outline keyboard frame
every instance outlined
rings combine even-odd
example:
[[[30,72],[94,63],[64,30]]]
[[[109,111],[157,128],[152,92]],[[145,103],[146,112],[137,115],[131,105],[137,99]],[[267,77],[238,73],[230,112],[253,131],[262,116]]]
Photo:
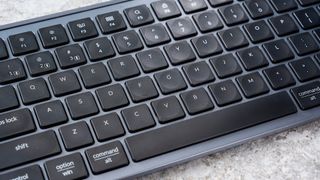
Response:
[[[81,152],[85,161],[89,174],[89,178],[100,179],[127,179],[147,174],[154,172],[217,152],[263,137],[314,121],[320,118],[320,106],[303,112],[299,107],[298,113],[261,124],[232,133],[184,148],[152,158],[137,163],[133,162],[124,141],[124,139],[132,134],[126,129],[124,121],[121,120],[127,135],[100,143],[97,140],[94,134],[93,136],[95,141],[94,145],[74,151],[68,152],[64,148],[60,135],[57,136],[61,146],[62,152],[59,156],[55,156],[4,171],[4,173],[24,167],[37,164],[44,170],[43,165],[45,161],[76,152]],[[150,3],[156,0],[149,0],[147,4],[145,0],[120,0],[117,2],[107,2],[59,13],[11,24],[0,26],[0,37],[5,40],[9,35],[28,31],[32,31],[36,34],[39,28],[57,24],[62,24],[66,29],[66,24],[70,21],[88,17],[95,19],[96,15],[117,10],[124,16],[123,11],[126,8],[144,4],[151,8]],[[84,154],[85,150],[92,147],[114,141],[119,140],[121,141],[129,159],[130,165],[98,175],[93,175],[89,165]],[[288,91],[293,87],[303,84],[294,77],[296,81],[296,85],[279,91],[275,91],[268,85],[270,92],[261,96],[249,99],[245,98],[241,101],[225,107],[232,106],[264,96],[285,90]],[[155,127],[135,133],[136,134],[189,119],[193,117],[186,113],[186,118],[165,124],[160,124],[157,122]],[[261,72],[263,69],[272,67],[281,64],[287,64],[292,60],[274,64],[269,61],[269,66],[253,71],[248,72],[244,70],[239,76],[253,72]],[[58,128],[71,123],[78,122],[73,120],[68,113],[69,122],[52,128],[58,134]],[[37,130],[35,132],[14,138],[16,139],[36,133],[42,132],[49,129],[41,129],[36,121]],[[100,30],[96,21],[94,21],[99,33],[99,37],[104,36],[110,39],[110,35],[102,35]],[[91,89],[85,89],[81,81],[82,92],[93,92],[97,88]],[[207,88],[207,84],[195,87],[188,85],[188,90],[203,87]],[[29,107],[34,116],[33,109],[34,105],[26,106],[21,103],[20,108]],[[185,14],[180,5],[178,5],[183,16],[191,16],[196,13],[189,14]],[[161,23],[165,24],[166,21],[159,21],[151,9],[156,23]],[[51,100],[59,99],[63,101],[68,96],[64,96],[59,98],[52,96]],[[225,28],[212,32],[208,32],[215,34],[220,31],[228,28],[222,20]],[[100,113],[94,116],[95,117],[106,114],[99,106]],[[92,117],[80,119],[89,123]],[[145,74],[139,66],[141,72],[141,76],[154,74],[152,73]],[[131,107],[135,103],[129,98],[130,104],[126,107]],[[127,30],[136,29],[130,27],[126,19]],[[265,42],[281,39],[276,34],[274,39]],[[215,106],[214,111],[224,108],[218,107],[215,102]],[[301,59],[294,50],[295,59]],[[174,66],[169,63],[169,68],[176,67],[180,67],[183,65]],[[219,82],[224,80],[217,78],[213,83]],[[250,46],[246,47],[258,46],[249,41]],[[182,91],[171,94],[178,96]],[[175,42],[170,33],[171,43]],[[226,54],[227,50],[223,47],[224,52],[220,55]],[[79,67],[68,68],[76,71]],[[116,112],[119,114],[120,110],[118,109],[110,112]],[[10,84],[16,87],[19,82]],[[212,7],[207,3],[209,9],[217,9]],[[75,43],[70,37],[70,44]],[[40,50],[45,50],[40,43]],[[300,33],[304,31],[299,25]],[[10,52],[9,59],[14,58]],[[166,97],[160,93],[159,98]],[[229,78],[235,81],[236,76]],[[53,52],[54,48],[46,49]],[[274,16],[279,14],[274,10]],[[151,100],[142,103],[149,104]],[[317,4],[309,7],[316,8]],[[68,36],[71,37],[70,33],[67,29]],[[57,72],[61,72],[61,68],[59,67]],[[1,143],[10,141],[10,139],[1,142]],[[234,1],[234,3],[244,3],[242,2]],[[199,35],[203,34],[197,29]],[[210,58],[205,58],[206,63]],[[121,81],[120,84],[124,85],[124,81]],[[47,179],[46,172],[43,176]],[[36,36],[39,44],[39,36]],[[8,41],[5,41],[8,49]],[[144,45],[144,49],[150,49]],[[87,64],[93,63],[88,60]],[[91,125],[90,130],[94,133]],[[251,18],[248,23],[253,22]],[[48,75],[42,76],[46,79]],[[35,115],[33,120],[37,121]],[[301,9],[299,4],[299,8],[293,11]],[[186,38],[189,40],[194,37]],[[209,113],[205,112],[198,115]],[[24,55],[19,57],[23,59]],[[106,63],[106,60],[100,62]],[[115,82],[113,78],[112,84]],[[81,46],[83,41],[80,41]],[[197,54],[197,59],[200,59]],[[157,47],[164,47],[162,45]],[[115,53],[119,56],[118,52]],[[52,91],[50,87],[51,95]]]

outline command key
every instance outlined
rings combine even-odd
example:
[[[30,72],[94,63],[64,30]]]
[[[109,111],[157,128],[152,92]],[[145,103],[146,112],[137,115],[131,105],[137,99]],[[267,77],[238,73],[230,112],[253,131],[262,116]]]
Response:
[[[292,93],[299,105],[303,110],[309,109],[317,106],[320,105],[320,83],[319,81],[315,81],[292,89],[291,90]]]

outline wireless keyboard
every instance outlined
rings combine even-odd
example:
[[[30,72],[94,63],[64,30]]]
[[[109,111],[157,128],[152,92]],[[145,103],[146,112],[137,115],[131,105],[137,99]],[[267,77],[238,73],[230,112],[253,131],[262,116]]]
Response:
[[[134,0],[128,1],[108,2],[88,7],[0,27],[0,179],[93,179],[113,179],[132,178],[232,147],[251,140],[303,124],[320,118],[320,52],[320,0],[176,0]]]

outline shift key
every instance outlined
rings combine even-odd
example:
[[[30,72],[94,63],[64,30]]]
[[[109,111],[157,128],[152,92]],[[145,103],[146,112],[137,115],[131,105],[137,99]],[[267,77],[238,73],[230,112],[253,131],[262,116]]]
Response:
[[[320,105],[320,83],[319,81],[315,81],[292,89],[291,91],[296,100],[301,108],[301,109],[306,110]]]

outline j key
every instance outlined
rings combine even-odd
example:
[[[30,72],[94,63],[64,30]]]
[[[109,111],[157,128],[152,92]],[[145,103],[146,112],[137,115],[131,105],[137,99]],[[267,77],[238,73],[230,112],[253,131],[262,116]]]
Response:
[[[130,31],[123,32],[113,35],[112,38],[114,42],[119,53],[122,54],[130,52],[139,50],[143,48],[142,42],[141,41],[138,35],[134,30],[130,30]]]
[[[234,28],[218,32],[218,36],[219,36],[222,42],[227,50],[231,50],[246,46],[249,44],[249,43],[247,39],[244,35],[242,31],[241,31],[239,27],[235,27],[237,28]]]
[[[169,96],[171,97],[166,97],[152,102],[151,104],[158,120],[161,123],[165,123],[179,119],[180,119],[186,116],[185,115],[184,111],[181,106],[181,105],[178,100],[175,96]]]
[[[239,51],[237,53],[238,56],[244,66],[246,70],[252,70],[268,65],[268,61],[262,52],[258,47],[252,47],[247,49]]]
[[[316,82],[313,82],[291,89],[291,92],[295,98],[295,99],[298,103],[301,109],[306,110],[311,108],[316,107],[320,105],[320,101],[319,90],[320,82],[318,81],[314,81]]]
[[[159,95],[155,87],[151,78],[146,76],[147,77],[143,77],[136,79],[128,81],[125,83],[128,91],[133,102],[139,102],[154,98],[158,96]]]
[[[22,33],[14,35],[9,36],[8,41],[12,52],[14,56],[17,56],[33,52],[37,51],[39,48],[38,43],[34,34],[30,31],[28,32]]]
[[[187,42],[188,41],[181,41],[176,43],[168,45],[164,47],[165,51],[169,58],[170,62],[174,65],[176,65],[192,61],[196,59],[196,57],[191,47]]]
[[[160,0],[162,1],[158,1],[151,3],[151,7],[152,7],[156,15],[159,20],[163,20],[179,16],[181,15],[181,13],[175,1],[167,0]]]
[[[273,12],[271,8],[266,0],[248,0],[244,2],[244,4],[250,15],[253,19],[263,18],[264,17],[273,15]]]
[[[187,86],[181,74],[178,69],[173,69],[169,70],[158,73],[155,74],[155,78],[163,94],[167,94],[182,90],[187,88]]]
[[[3,40],[0,38],[0,60],[3,59],[7,58],[8,56],[8,54],[6,46]]]
[[[293,53],[287,44],[284,40],[277,40],[272,42],[264,44],[263,46],[269,57],[272,62],[276,63],[294,58],[294,54]]]
[[[261,76],[258,72],[254,72],[256,73],[253,73],[238,77],[237,79],[238,83],[246,97],[250,98],[253,97],[269,92],[269,89]]]
[[[102,14],[97,16],[96,18],[101,30],[103,34],[107,34],[127,29],[126,24],[121,14],[117,11],[113,11],[113,12]]]
[[[231,81],[233,80],[227,80],[225,81],[210,85],[208,88],[210,89],[210,91],[216,102],[219,106],[223,106],[237,102],[242,100],[242,98],[237,88],[233,82]]]
[[[320,15],[316,12],[314,8],[309,8],[301,10],[300,10],[293,13],[293,14],[298,21],[302,28],[305,29],[309,29],[313,28],[318,27],[320,26]]]
[[[107,70],[104,64],[102,63],[95,63],[97,64],[86,65],[88,66],[83,66],[79,68],[79,73],[83,82],[85,87],[87,88],[91,88],[106,84],[107,84],[111,82],[111,79]]]
[[[93,96],[90,92],[87,92],[68,97],[65,100],[70,114],[73,119],[79,119],[93,115],[98,113],[99,111],[97,105]]]
[[[45,48],[50,48],[62,45],[69,43],[69,39],[63,26],[59,24],[60,25],[55,25],[43,28],[40,28],[38,32],[43,46]]]
[[[50,99],[51,97],[49,90],[45,81],[43,78],[36,78],[38,79],[34,79],[20,83],[18,84],[18,88],[21,96],[22,102],[25,104],[31,104],[39,102]]]
[[[233,2],[233,0],[209,0],[209,4],[210,3],[212,7],[215,7],[223,5],[228,4]]]
[[[40,159],[58,154],[61,152],[60,146],[56,136],[53,130],[48,131],[29,136],[25,137],[5,143],[1,144],[0,149],[0,169],[2,170],[19,165],[23,164]]]
[[[282,1],[276,0],[270,0],[272,5],[273,5],[277,12],[281,13],[284,12],[292,10],[297,8],[298,7],[296,2],[294,1],[296,0],[280,0]]]
[[[103,38],[92,39],[94,40],[89,40],[84,42],[84,46],[91,61],[95,61],[104,59],[115,56],[115,52],[112,46],[110,41],[105,37],[101,37]]]
[[[213,74],[207,63],[203,61],[199,62],[183,66],[183,70],[189,82],[192,86],[195,86],[213,81],[215,79]]]
[[[34,107],[34,110],[40,126],[42,128],[46,128],[50,127],[67,122],[68,121],[68,117],[67,117],[63,104],[58,100],[54,100],[56,101],[53,101],[41,104]]]
[[[320,1],[318,0],[298,0],[299,3],[303,6],[308,6],[313,4],[320,3]]]
[[[277,89],[276,90],[290,86],[295,84],[295,81],[293,77],[285,65],[280,65],[278,66],[277,66],[264,70],[264,73],[266,76],[273,89]]]
[[[199,56],[203,58],[206,57],[213,55],[218,54],[222,52],[222,49],[219,43],[212,33],[207,35],[202,36],[192,39],[191,41]]]
[[[140,72],[135,62],[135,59],[130,55],[126,56],[125,56],[113,59],[108,61],[108,64],[113,76],[115,80],[121,80],[136,76],[140,74]]]
[[[80,153],[76,153],[50,160],[44,163],[44,166],[46,170],[49,179],[52,180],[58,180],[56,179],[62,180],[79,179],[83,179],[89,176],[88,172],[82,157]]]
[[[207,6],[204,0],[179,0],[180,3],[183,9],[186,13],[191,13],[207,9]]]
[[[34,165],[24,168],[13,171],[0,175],[0,179],[17,179],[17,180],[23,177],[23,178],[34,179],[41,180],[45,180],[42,173],[41,168],[37,165]]]
[[[125,14],[131,26],[134,27],[140,26],[154,22],[154,20],[151,13],[149,9],[146,5],[140,5],[142,6],[131,7],[133,8],[128,8],[124,10],[124,14]]]
[[[306,81],[316,78],[320,76],[320,70],[318,67],[310,57],[306,57],[306,58],[301,59],[290,63],[291,68],[292,68],[299,80],[303,82]]]
[[[283,15],[271,18],[269,21],[271,24],[271,25],[277,34],[279,36],[283,36],[294,33],[298,32],[299,30],[296,24],[291,17],[287,14],[286,14],[284,15]]]
[[[171,20],[167,22],[167,25],[172,35],[175,39],[182,39],[188,37],[193,36],[197,34],[197,32],[192,22],[189,18],[185,17],[187,18],[182,18]]]
[[[53,92],[55,96],[61,96],[76,92],[80,91],[81,90],[81,86],[80,85],[77,77],[73,70],[68,70],[70,71],[66,71],[54,74],[49,76],[49,78],[48,78],[52,88]]]
[[[213,109],[214,106],[209,96],[203,87],[199,89],[192,90],[181,94],[180,95],[182,100],[187,110],[191,115],[206,111]]]
[[[260,42],[269,40],[274,38],[274,36],[272,32],[267,24],[264,20],[260,20],[262,21],[259,21],[247,24],[244,27],[252,42],[254,43],[258,43]]]
[[[168,64],[163,54],[159,48],[154,48],[156,49],[152,49],[140,52],[136,54],[138,60],[141,66],[143,71],[147,73],[166,68],[167,66],[168,68]]]
[[[0,140],[1,140],[17,136],[31,132],[35,130],[36,129],[33,118],[31,112],[27,109],[19,109],[19,110],[8,112],[10,113],[4,113],[0,115],[0,123],[1,121],[0,130]],[[2,147],[5,144],[1,144]],[[5,157],[1,157],[0,159],[2,159]]]
[[[309,32],[304,32],[306,33],[303,33],[289,37],[289,40],[296,51],[298,55],[302,56],[303,55],[309,54],[315,52],[317,52],[320,48],[316,41],[315,40]]]
[[[60,66],[63,69],[69,68],[81,65],[86,63],[87,61],[82,49],[79,44],[72,44],[74,45],[70,45],[58,48],[55,51],[56,56]]]
[[[27,77],[23,64],[19,58],[14,58],[16,59],[12,59],[0,62],[0,84],[5,84],[21,80],[26,78]]]
[[[236,58],[231,54],[228,54],[224,55],[210,59],[210,62],[217,74],[219,78],[225,78],[233,75],[238,74],[242,72],[240,65],[238,63]]]
[[[49,51],[46,51],[42,52],[26,56],[25,58],[26,64],[28,68],[29,72],[31,76],[37,76],[49,73],[54,72],[57,70],[56,64],[54,58],[50,52]]]
[[[18,98],[16,94],[15,89],[14,90],[13,86],[5,86],[0,88],[0,112],[6,111],[14,108],[19,107],[20,104],[19,103]]]
[[[59,130],[62,140],[67,151],[69,151],[77,149],[93,144],[94,142],[87,124],[85,121],[80,121],[82,122],[75,123],[59,128]]]
[[[113,113],[109,114],[101,116],[91,119],[91,123],[98,140],[99,142],[108,140],[121,136],[125,134],[121,121],[119,117],[116,113]]]
[[[223,25],[217,14],[216,15],[215,11],[208,11],[198,14],[192,16],[196,24],[202,33],[203,32],[207,32],[222,28],[223,26]]]
[[[86,18],[82,19],[74,21],[68,23],[68,27],[74,41],[79,41],[94,37],[98,36],[98,33],[94,23],[90,18]]]
[[[166,43],[170,41],[170,38],[165,28],[162,24],[158,23],[160,24],[156,24],[141,28],[140,31],[141,34],[147,46],[153,46],[162,44]]]
[[[149,128],[155,125],[155,123],[152,115],[147,105],[143,104],[144,105],[140,105],[129,108],[122,111],[121,112],[124,120],[125,120],[127,127],[130,132],[136,132],[145,129]]]
[[[227,25],[231,26],[232,25],[240,24],[248,21],[249,20],[248,17],[241,6],[238,4],[234,4],[236,5],[232,5],[225,7],[220,8],[219,11],[220,13]]]
[[[104,111],[108,111],[114,109],[125,106],[129,104],[129,102],[125,93],[124,90],[120,84],[116,84],[114,85],[105,87],[97,89],[96,92],[96,94],[101,106]]]

